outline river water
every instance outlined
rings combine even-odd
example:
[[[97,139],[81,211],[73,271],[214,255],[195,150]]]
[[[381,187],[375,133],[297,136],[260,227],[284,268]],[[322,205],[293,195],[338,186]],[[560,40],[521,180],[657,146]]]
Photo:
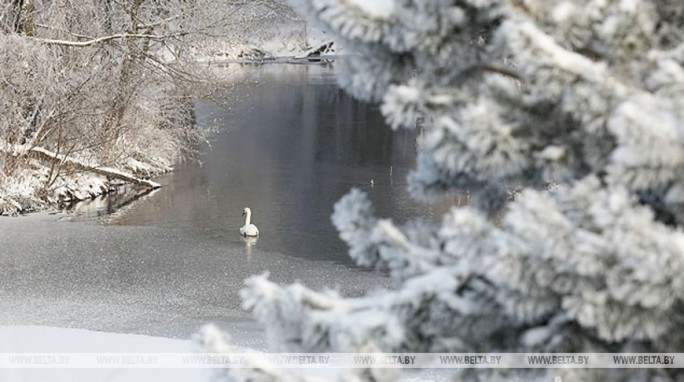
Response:
[[[406,130],[395,132],[385,126],[378,107],[353,100],[336,86],[333,68],[317,65],[267,65],[243,69],[244,82],[212,101],[198,102],[196,112],[199,125],[205,128],[217,128],[219,132],[202,151],[201,164],[189,162],[167,177],[160,180],[165,186],[162,194],[137,205],[131,212],[110,221],[116,224],[200,228],[222,235],[240,245],[235,233],[242,224],[241,210],[247,205],[253,210],[253,221],[263,233],[258,241],[258,248],[313,260],[329,260],[349,264],[344,243],[339,240],[330,220],[334,203],[354,186],[369,193],[379,215],[395,217],[399,219],[433,213],[430,207],[415,203],[407,194],[405,177],[415,161],[415,134]]]
[[[249,346],[260,339],[258,327],[239,306],[238,292],[246,277],[268,271],[272,280],[287,284],[298,280],[314,288],[333,287],[348,295],[358,295],[391,284],[383,274],[354,268],[329,219],[334,203],[354,186],[367,191],[379,215],[402,220],[417,216],[436,217],[432,207],[417,204],[407,196],[405,178],[415,159],[415,137],[412,132],[393,132],[385,126],[377,106],[356,102],[336,87],[332,68],[318,65],[268,65],[256,67],[231,68],[244,80],[214,99],[197,101],[196,112],[198,126],[217,130],[208,144],[200,148],[199,161],[184,161],[175,171],[157,180],[165,187],[117,210],[107,200],[79,206],[74,212],[50,215],[44,213],[0,220],[0,325],[37,325],[188,338],[204,324],[213,321]],[[237,232],[242,223],[241,212],[244,206],[250,206],[262,236],[255,242],[245,242]]]

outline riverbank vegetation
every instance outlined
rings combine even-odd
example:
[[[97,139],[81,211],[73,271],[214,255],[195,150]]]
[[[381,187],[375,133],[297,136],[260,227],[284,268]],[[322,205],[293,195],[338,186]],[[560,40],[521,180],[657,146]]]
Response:
[[[81,199],[105,193],[121,182],[153,187],[157,184],[144,180],[170,169],[183,153],[193,149],[204,136],[194,125],[193,97],[210,92],[223,81],[197,63],[216,45],[231,46],[230,55],[259,36],[256,32],[250,41],[249,27],[257,23],[293,21],[294,25],[300,25],[290,8],[277,1],[263,0],[250,2],[223,0],[178,1],[140,0],[109,1],[15,0],[0,4],[0,115],[0,214],[14,213],[43,207],[50,203]]]

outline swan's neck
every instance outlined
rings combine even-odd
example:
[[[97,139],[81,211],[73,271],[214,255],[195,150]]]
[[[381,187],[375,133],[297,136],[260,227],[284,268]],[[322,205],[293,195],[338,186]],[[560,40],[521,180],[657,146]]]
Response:
[[[245,225],[249,225],[251,222],[251,211],[247,211],[245,215]]]

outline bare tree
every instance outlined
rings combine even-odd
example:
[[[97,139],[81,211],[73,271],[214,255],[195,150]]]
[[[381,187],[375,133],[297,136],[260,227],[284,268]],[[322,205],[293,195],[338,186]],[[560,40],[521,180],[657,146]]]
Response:
[[[201,133],[192,127],[193,116],[190,95],[213,82],[195,61],[200,47],[209,39],[228,35],[236,28],[247,28],[251,22],[279,14],[292,15],[291,10],[278,1],[189,0],[86,0],[75,2],[65,0],[10,0],[0,5],[0,106],[4,111],[0,119],[0,211],[21,209],[48,201],[79,198],[76,191],[87,186],[75,184],[75,176],[84,171],[102,174],[103,167],[128,174],[117,178],[140,184],[139,179],[170,169],[179,154],[201,138]],[[89,185],[98,193],[110,186],[98,182]]]

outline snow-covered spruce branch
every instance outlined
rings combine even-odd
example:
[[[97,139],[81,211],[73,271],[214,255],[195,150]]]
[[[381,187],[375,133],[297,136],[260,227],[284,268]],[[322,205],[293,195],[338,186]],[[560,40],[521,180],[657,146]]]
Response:
[[[146,34],[124,33],[104,36],[83,41],[78,41],[62,40],[42,38],[33,38],[33,40],[44,44],[77,47],[85,47],[106,42],[108,41],[122,39],[143,39],[162,40],[180,36],[178,34],[170,35],[156,35]]]
[[[353,260],[360,266],[385,270],[389,270],[394,279],[399,283],[411,276],[424,273],[438,264],[439,244],[435,234],[435,227],[426,222],[418,221],[411,221],[404,227],[396,227],[390,220],[380,220],[375,217],[372,206],[366,194],[354,188],[350,193],[341,199],[335,206],[332,218],[333,223],[339,232],[340,238],[349,245],[349,253]]]
[[[455,190],[472,190],[476,208],[452,209],[439,225],[415,222],[399,225],[375,216],[367,196],[354,190],[336,205],[333,220],[357,265],[389,270],[397,288],[353,299],[312,291],[300,285],[280,287],[262,277],[251,279],[242,295],[246,305],[265,326],[274,349],[352,351],[371,349],[390,351],[671,351],[682,347],[684,319],[684,171],[684,43],[684,12],[672,1],[527,0],[510,2],[474,0],[415,2],[404,1],[304,0],[302,10],[358,53],[337,64],[339,84],[359,99],[380,101],[383,114],[391,126],[413,128],[424,120],[417,167],[409,179],[413,195],[433,197]],[[680,370],[651,370],[637,375],[627,370],[587,370],[582,380],[612,379],[637,381],[681,379]],[[381,373],[361,375],[360,380],[383,380]],[[562,184],[557,191],[543,187],[550,182]]]
[[[246,288],[241,291],[244,307],[252,311],[257,320],[266,326],[268,339],[272,344],[277,345],[276,351],[326,352],[332,350],[344,352],[348,351],[371,352],[389,351],[403,347],[404,336],[401,324],[397,319],[383,309],[393,299],[388,299],[380,304],[378,299],[369,298],[345,299],[331,291],[324,293],[313,291],[299,284],[281,287],[268,280],[268,274],[252,277],[246,280]]]
[[[250,367],[243,369],[225,369],[225,371],[221,371],[224,377],[232,382],[247,382],[251,381],[274,382],[306,382],[310,380],[303,376],[291,373],[284,372],[272,367],[264,354],[262,359],[257,353],[250,353],[250,357],[246,357],[245,361],[250,363],[244,366]],[[196,340],[207,352],[222,354],[244,352],[231,346],[229,337],[222,332],[216,327],[212,325],[206,325],[196,336]],[[312,382],[319,379],[311,379]]]
[[[649,209],[638,205],[626,190],[603,190],[597,178],[588,178],[571,188],[553,193],[526,191],[512,205],[499,228],[472,210],[454,208],[434,235],[442,251],[418,271],[410,262],[402,271],[397,290],[355,299],[344,299],[331,293],[320,294],[297,284],[281,288],[261,276],[249,279],[242,293],[244,304],[267,329],[271,342],[291,351],[483,351],[482,344],[518,344],[517,350],[577,351],[590,344],[596,349],[631,339],[668,347],[673,339],[669,334],[684,316],[681,308],[684,298],[679,275],[684,271],[684,234],[655,221]],[[385,250],[384,257],[410,261],[404,254],[407,244],[375,236],[360,243],[364,250],[371,246]],[[556,333],[548,328],[547,336],[542,339],[540,329],[561,322],[564,329]],[[359,245],[359,237],[346,236],[352,251]],[[635,229],[641,230],[641,235],[632,235]]]

